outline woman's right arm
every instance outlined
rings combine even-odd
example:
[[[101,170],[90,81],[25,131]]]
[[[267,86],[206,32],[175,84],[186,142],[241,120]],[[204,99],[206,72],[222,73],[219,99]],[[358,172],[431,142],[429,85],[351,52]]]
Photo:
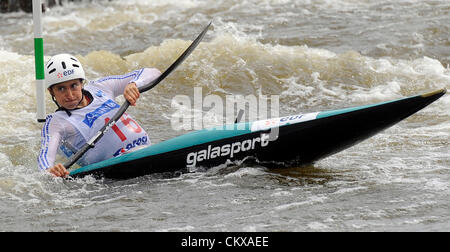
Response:
[[[41,137],[41,144],[38,159],[38,165],[40,170],[46,170],[56,175],[53,171],[57,170],[59,171],[61,167],[54,168],[54,164],[56,157],[57,151],[61,141],[62,136],[62,132],[64,132],[64,130],[54,117],[51,115],[49,115],[46,120],[46,122],[42,128]]]
[[[63,165],[64,164],[59,163],[47,169],[47,171],[54,175],[58,177],[65,177],[69,175],[70,174],[67,170]]]

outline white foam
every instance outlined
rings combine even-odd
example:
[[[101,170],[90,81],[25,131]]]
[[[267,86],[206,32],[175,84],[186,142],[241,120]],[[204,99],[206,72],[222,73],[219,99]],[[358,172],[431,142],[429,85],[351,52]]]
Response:
[[[269,196],[274,197],[282,197],[289,196],[293,195],[293,193],[288,191],[280,191],[278,192],[273,193]]]
[[[343,194],[352,193],[356,191],[365,190],[368,188],[364,186],[355,186],[357,187],[347,188],[343,188],[339,189],[335,192],[332,194]]]
[[[401,84],[396,81],[390,81],[388,83],[377,85],[369,90],[365,89],[361,89],[351,93],[349,96],[350,101],[354,104],[362,104],[369,103],[378,102],[386,100],[391,100],[398,99],[403,97],[401,94],[401,88],[402,90]]]
[[[195,230],[195,227],[190,225],[186,225],[186,226],[173,227],[167,228],[160,230],[160,232],[186,232]]]
[[[299,207],[299,206],[310,205],[318,203],[322,203],[329,198],[325,196],[310,196],[312,197],[308,197],[308,199],[304,201],[296,202],[285,204],[275,207],[275,210],[280,211],[286,210]]]
[[[229,174],[225,175],[225,178],[232,178],[234,177],[241,178],[245,176],[255,176],[262,175],[266,174],[266,172],[259,168],[258,168],[244,167],[246,168],[241,168],[234,172]]]
[[[424,185],[424,188],[430,190],[436,191],[447,192],[450,188],[448,181],[444,181],[440,178],[433,178],[428,180],[427,180]]]
[[[316,222],[311,222],[307,224],[308,228],[315,230],[323,230],[329,228],[329,226],[323,223],[315,221]]]
[[[4,49],[0,48],[0,63],[12,63],[19,62],[27,58],[28,57],[26,57],[15,52],[7,51]],[[6,64],[5,67],[7,66]],[[2,72],[3,74],[3,71]]]
[[[123,0],[116,3],[119,6],[145,6],[158,7],[170,5],[168,6],[174,6],[180,8],[195,8],[200,7],[198,6],[202,4],[202,1],[192,0],[127,0]]]

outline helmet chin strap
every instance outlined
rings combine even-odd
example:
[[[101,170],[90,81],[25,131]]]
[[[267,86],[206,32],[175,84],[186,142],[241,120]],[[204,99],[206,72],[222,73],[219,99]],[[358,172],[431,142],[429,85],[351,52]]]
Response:
[[[83,87],[81,91],[82,93],[82,99],[81,97],[80,102],[74,107],[78,107],[83,101],[85,96],[85,93],[84,95],[85,91]]]
[[[52,99],[55,104],[57,105],[58,109],[55,111],[65,111],[69,117],[71,116],[71,112],[65,108],[59,105],[54,96],[52,94]]]

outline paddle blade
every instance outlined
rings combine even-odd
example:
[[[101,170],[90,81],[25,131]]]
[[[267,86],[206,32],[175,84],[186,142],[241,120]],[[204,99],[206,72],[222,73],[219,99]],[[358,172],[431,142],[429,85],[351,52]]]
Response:
[[[87,151],[95,146],[95,145],[103,136],[116,122],[122,115],[126,111],[130,104],[127,100],[119,109],[109,122],[104,125],[93,138],[92,138],[74,155],[63,165],[67,169],[79,160]],[[166,69],[166,71],[153,81],[138,89],[140,93],[144,92],[154,87],[170,74],[174,69],[186,59],[197,46],[201,41],[205,35],[212,22],[212,20],[203,30],[192,43],[174,63]]]
[[[209,28],[212,23],[212,21],[210,21],[210,22],[197,37],[192,43],[175,62],[167,68],[165,72],[164,72],[156,79],[146,85],[139,88],[140,93],[147,91],[155,86],[164,79],[183,62],[194,50],[202,40]]]

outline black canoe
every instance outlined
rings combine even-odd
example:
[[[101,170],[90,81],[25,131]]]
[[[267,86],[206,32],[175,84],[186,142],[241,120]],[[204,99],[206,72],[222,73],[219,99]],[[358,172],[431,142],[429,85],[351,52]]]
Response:
[[[113,179],[126,179],[154,173],[177,172],[188,172],[232,163],[236,161],[244,162],[257,162],[268,167],[289,167],[307,164],[341,151],[370,137],[412,115],[444,95],[447,90],[443,89],[434,92],[382,103],[322,112],[302,114],[252,122],[247,122],[191,132],[127,154],[76,169],[70,173],[70,177],[81,177],[87,175],[91,175]]]

